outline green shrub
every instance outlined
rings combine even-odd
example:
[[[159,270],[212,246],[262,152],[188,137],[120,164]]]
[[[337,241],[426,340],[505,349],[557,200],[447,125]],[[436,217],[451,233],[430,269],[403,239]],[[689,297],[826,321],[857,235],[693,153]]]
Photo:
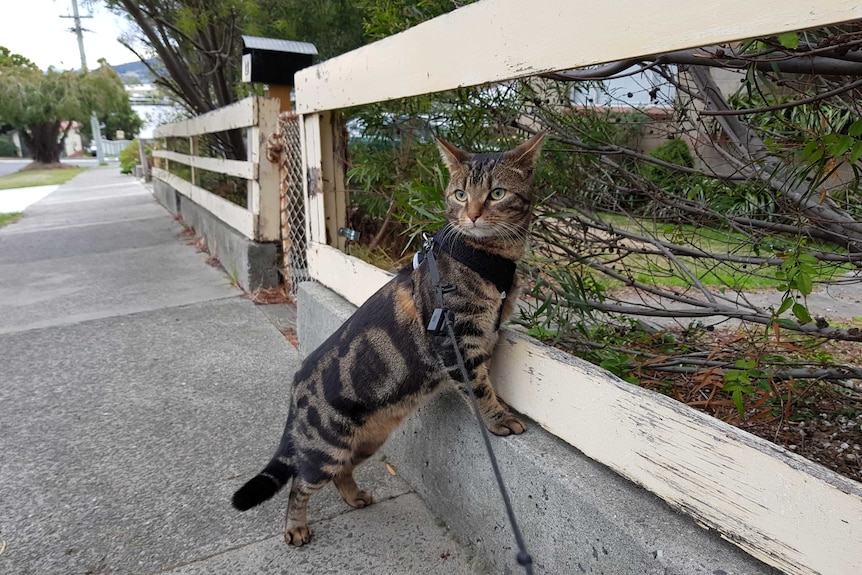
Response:
[[[687,178],[686,174],[681,173],[674,169],[646,162],[641,169],[642,175],[660,188],[672,192],[681,192]],[[688,146],[682,139],[672,139],[653,150],[650,155],[659,160],[686,168],[694,168],[694,161]]]
[[[135,167],[140,164],[140,156],[139,141],[135,138],[129,145],[120,152],[119,157],[121,174],[131,174]],[[148,160],[151,158],[152,149],[150,145],[146,145],[145,150]]]
[[[10,136],[0,136],[0,157],[17,157],[17,149],[12,140]]]

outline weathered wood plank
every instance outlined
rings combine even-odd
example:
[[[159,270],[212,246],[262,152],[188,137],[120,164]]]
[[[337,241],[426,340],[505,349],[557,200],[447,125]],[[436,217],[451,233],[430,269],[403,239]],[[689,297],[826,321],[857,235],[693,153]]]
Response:
[[[260,100],[257,111],[256,128],[250,130],[249,145],[252,155],[251,159],[254,164],[259,166],[256,191],[258,208],[256,225],[258,241],[276,241],[280,239],[281,233],[281,214],[280,205],[281,199],[278,163],[271,162],[267,159],[266,142],[270,135],[278,131],[278,119],[280,104],[278,99]]]
[[[337,172],[332,121],[334,114],[327,112],[321,113],[320,132],[321,167],[323,190],[323,200],[325,217],[326,237],[326,242],[343,250],[346,245],[345,238],[338,236],[339,221],[338,208]]]
[[[312,242],[327,243],[326,232],[326,218],[324,200],[324,187],[321,154],[322,149],[321,140],[321,116],[317,114],[312,114],[301,117],[301,138],[304,143],[302,150],[304,169],[303,188],[306,200],[307,237],[310,245]]]
[[[248,127],[254,124],[255,113],[258,102],[261,98],[255,97],[249,97],[233,104],[186,120],[158,126],[154,132],[154,137],[158,138],[169,137],[186,137]]]
[[[709,3],[674,0],[654,0],[649,3],[613,0],[590,4],[568,0],[484,0],[423,23],[400,33],[297,72],[297,111],[304,114],[494,82],[560,70],[826,25],[862,18],[862,4],[854,0],[763,0],[756,2],[733,0]]]
[[[495,355],[491,373],[500,396],[517,410],[529,415],[550,432],[719,532],[754,556],[791,574],[841,574],[862,573],[862,486],[775,445],[708,416],[664,396],[624,382],[604,370],[512,331],[505,331]]]
[[[315,280],[328,287],[355,305],[360,306],[370,296],[391,279],[392,275],[361,260],[346,255],[336,248],[317,242],[310,242],[307,254],[310,274]]]
[[[158,168],[154,168],[153,177],[163,181],[214,215],[249,239],[254,239],[254,218],[251,212],[202,188],[195,186],[183,179]]]
[[[792,453],[663,396],[621,381],[610,373],[511,330],[504,330],[491,368],[494,385],[502,399],[558,437],[705,524],[756,557],[791,574],[862,574],[862,486]],[[393,276],[327,245],[313,244],[308,253],[311,276],[355,305],[360,305]]]
[[[164,150],[153,150],[153,156],[159,158],[163,158],[196,168],[247,179],[256,179],[258,167],[256,163],[252,162],[195,156]]]

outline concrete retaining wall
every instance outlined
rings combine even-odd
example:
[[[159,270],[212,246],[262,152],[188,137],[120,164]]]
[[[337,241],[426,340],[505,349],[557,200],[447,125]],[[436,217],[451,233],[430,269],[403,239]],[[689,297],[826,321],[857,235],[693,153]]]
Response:
[[[527,420],[529,431],[523,435],[492,440],[529,551],[533,555],[537,573],[560,574],[595,573],[637,575],[772,575],[778,573],[682,514],[676,512],[657,497],[625,479]],[[472,545],[498,573],[521,573],[515,561],[515,545],[475,420],[464,401],[453,391],[445,391],[414,414],[396,431],[382,449],[389,462],[463,543]],[[320,284],[303,283],[298,291],[298,331],[301,353],[306,354],[323,342],[356,308]]]
[[[184,222],[193,227],[197,235],[204,238],[210,253],[218,259],[230,277],[238,282],[243,289],[250,292],[258,288],[276,287],[279,282],[277,262],[278,250],[275,244],[254,242],[248,239],[209,212],[178,192],[167,183],[153,179],[153,192],[158,201],[172,213],[181,216]]]

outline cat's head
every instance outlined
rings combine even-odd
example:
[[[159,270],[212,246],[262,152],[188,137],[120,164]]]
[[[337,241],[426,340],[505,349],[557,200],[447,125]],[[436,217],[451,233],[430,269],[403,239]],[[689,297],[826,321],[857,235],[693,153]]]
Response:
[[[531,218],[532,185],[535,167],[545,135],[543,131],[513,149],[504,152],[488,153],[472,153],[461,150],[437,137],[436,142],[450,174],[449,184],[444,191],[447,220],[460,232],[472,238],[503,238],[522,239],[526,234]]]

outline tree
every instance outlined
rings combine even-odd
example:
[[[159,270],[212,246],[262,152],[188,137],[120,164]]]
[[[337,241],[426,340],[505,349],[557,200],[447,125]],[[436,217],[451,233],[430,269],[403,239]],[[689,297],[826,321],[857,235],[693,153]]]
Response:
[[[354,0],[260,0],[260,13],[266,16],[248,30],[250,34],[303,41],[313,43],[318,51],[318,59],[325,60],[362,46],[366,41],[364,21],[367,15],[367,3]]]
[[[84,123],[93,110],[99,115],[105,115],[128,104],[128,97],[118,76],[110,67],[104,64],[97,70],[82,74],[70,71],[59,71],[51,69],[43,73],[24,57],[12,54],[3,48],[0,63],[0,123],[18,130],[33,155],[34,161],[49,164],[58,162],[65,137],[73,120]],[[64,131],[63,122],[68,122]]]
[[[138,29],[130,36],[119,40],[146,65],[159,85],[192,115],[203,114],[236,102],[240,67],[241,33],[245,21],[253,15],[256,4],[253,0],[220,0],[212,2],[203,2],[196,0],[105,0],[107,6],[116,13],[126,16]],[[244,159],[246,155],[242,135],[237,129],[216,134],[214,144],[218,152],[229,158]],[[134,47],[136,42],[145,46],[145,54]],[[152,56],[159,57],[154,65]]]
[[[132,139],[136,137],[143,125],[143,121],[139,115],[134,110],[131,105],[131,101],[127,98],[115,108],[102,115],[98,116],[99,123],[104,126],[102,130],[105,138],[109,140],[115,140],[117,132],[123,132],[123,139]],[[81,130],[87,137],[92,138],[92,134],[91,123],[85,122]]]
[[[38,70],[37,65],[25,57],[11,52],[6,47],[0,46],[0,68],[23,68],[33,70]]]
[[[121,40],[150,70],[159,85],[191,114],[198,115],[232,104],[252,88],[240,84],[242,34],[269,36],[315,42],[324,58],[358,47],[363,42],[362,13],[358,2],[347,0],[288,1],[264,0],[221,0],[210,2],[195,0],[105,0],[106,5],[116,13],[126,16],[136,29],[131,35]],[[242,135],[238,130],[215,134],[214,152],[233,158],[244,158],[245,152]],[[152,64],[151,56],[158,56],[158,64]],[[135,48],[140,43],[144,50]]]

